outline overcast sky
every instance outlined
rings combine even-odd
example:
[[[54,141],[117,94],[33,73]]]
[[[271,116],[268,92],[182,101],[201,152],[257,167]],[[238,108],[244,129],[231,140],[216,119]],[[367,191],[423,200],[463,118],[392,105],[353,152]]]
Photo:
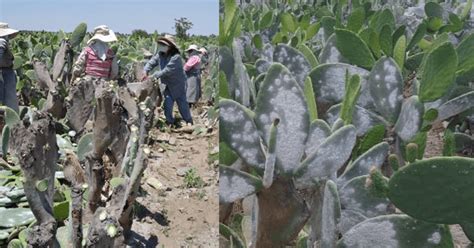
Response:
[[[61,29],[67,32],[71,31],[81,22],[86,22],[90,32],[96,26],[103,24],[107,25],[116,32],[129,33],[135,29],[143,29],[149,32],[156,31],[175,34],[174,19],[186,16],[194,25],[188,33],[204,35],[218,34],[218,0],[0,0],[0,22],[7,22],[12,28],[24,30],[38,30],[57,31]]]

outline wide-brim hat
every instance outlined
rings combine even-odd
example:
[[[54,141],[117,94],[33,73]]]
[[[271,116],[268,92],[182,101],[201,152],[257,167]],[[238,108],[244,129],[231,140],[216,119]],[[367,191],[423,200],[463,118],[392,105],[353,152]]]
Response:
[[[199,51],[199,47],[197,45],[193,44],[189,46],[185,51],[187,52],[192,50]]]
[[[208,54],[208,51],[203,47],[199,49],[199,52],[202,54]]]
[[[94,36],[89,39],[88,44],[95,40],[99,40],[107,43],[117,41],[117,38],[113,30],[111,30],[108,26],[104,25],[99,25],[101,26],[97,26],[94,30]]]
[[[0,37],[8,36],[19,32],[18,30],[13,29],[9,28],[9,27],[8,23],[6,23],[0,22]]]
[[[157,40],[158,43],[160,43],[164,44],[168,46],[171,46],[179,50],[178,46],[177,45],[173,36],[171,35],[166,35],[163,37],[159,37]]]

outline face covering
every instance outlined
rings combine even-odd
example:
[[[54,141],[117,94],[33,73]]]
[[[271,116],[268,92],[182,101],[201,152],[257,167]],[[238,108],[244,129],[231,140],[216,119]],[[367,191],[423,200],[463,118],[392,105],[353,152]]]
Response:
[[[109,48],[108,44],[99,40],[96,40],[91,46],[91,47],[94,51],[97,56],[103,61],[105,61],[107,57],[107,52]]]
[[[166,53],[168,50],[168,46],[162,45],[163,44],[158,44],[158,52],[162,53]]]

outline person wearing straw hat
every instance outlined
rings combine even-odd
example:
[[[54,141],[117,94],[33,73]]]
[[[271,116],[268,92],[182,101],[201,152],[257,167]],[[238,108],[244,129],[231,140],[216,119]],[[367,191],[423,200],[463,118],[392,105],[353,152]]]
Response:
[[[7,23],[0,22],[0,102],[5,105],[11,108],[17,112],[19,111],[19,105],[16,90],[17,79],[13,67],[14,56],[10,49],[9,40],[13,38],[17,35],[19,31],[14,29],[9,28]]]
[[[83,73],[87,76],[109,80],[114,79],[118,76],[118,67],[117,58],[112,50],[109,46],[110,43],[118,40],[114,32],[107,25],[99,25],[94,30],[94,34],[87,43],[87,46],[82,51],[74,65],[73,72],[74,77],[80,77]]]
[[[199,49],[197,45],[191,44],[186,50],[187,56],[188,54],[188,59],[184,66],[185,71],[187,76],[187,100],[190,105],[191,106],[197,103],[201,95],[201,59],[199,55]]]
[[[157,39],[158,47],[158,53],[151,58],[146,64],[144,68],[145,76],[142,80],[146,80],[150,72],[158,65],[160,70],[150,75],[151,78],[158,79],[166,86],[163,93],[164,97],[164,102],[163,104],[167,125],[175,125],[175,120],[173,116],[173,110],[174,102],[176,102],[181,116],[188,126],[193,126],[193,121],[187,100],[186,99],[186,76],[183,67],[183,63],[178,46],[177,46],[173,36],[169,35],[166,35]]]

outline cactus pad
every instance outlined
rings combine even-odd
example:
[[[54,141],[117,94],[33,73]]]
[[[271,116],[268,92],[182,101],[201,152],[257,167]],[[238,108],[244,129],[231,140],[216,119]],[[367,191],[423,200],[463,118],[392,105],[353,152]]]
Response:
[[[340,189],[340,195],[341,207],[345,209],[352,210],[356,211],[364,216],[369,218],[374,217],[381,215],[387,214],[387,208],[390,202],[387,198],[375,196],[370,190],[370,189],[366,187],[366,182],[368,177],[367,175],[354,178],[351,180]]]
[[[402,92],[403,82],[402,75],[398,66],[392,58],[385,57],[377,61],[369,75],[368,80],[369,88],[372,96],[378,113],[380,113],[385,119],[394,123],[398,116],[401,106],[403,98]]]
[[[220,110],[220,136],[222,141],[226,142],[229,146],[234,151],[248,164],[257,168],[263,169],[265,161],[265,157],[261,149],[260,137],[253,119],[254,113],[237,102],[230,100],[222,100],[219,102]]]
[[[257,101],[255,121],[258,129],[263,135],[265,141],[269,141],[270,127],[275,119],[280,119],[277,136],[279,141],[276,145],[277,163],[277,168],[287,173],[291,173],[299,163],[303,155],[306,139],[309,129],[309,119],[308,108],[302,90],[297,83],[292,77],[290,72],[281,64],[273,64],[270,68],[260,89]]]
[[[31,223],[36,219],[30,209],[22,208],[9,208],[7,209],[0,209],[0,220],[2,220],[0,223],[0,227],[5,228],[17,227],[21,226],[25,226]]]
[[[380,169],[384,162],[389,150],[389,145],[387,142],[383,142],[376,145],[357,158],[351,165],[347,167],[345,171],[338,179],[338,185],[341,185],[341,183],[344,183],[355,177],[361,176],[369,174],[371,168],[374,166]]]
[[[282,44],[275,47],[273,57],[273,61],[280,63],[287,67],[301,88],[304,88],[304,82],[306,78],[309,74],[312,68],[310,64],[303,53],[292,47],[287,45]]]
[[[396,133],[402,140],[406,142],[411,140],[416,134],[419,130],[421,126],[423,111],[423,104],[419,100],[417,96],[412,96],[405,101],[402,105],[401,111],[397,121],[394,127]]]
[[[222,203],[229,203],[243,198],[249,195],[254,193],[263,187],[262,182],[260,179],[249,174],[226,166],[220,166],[219,169],[220,174],[219,181],[219,201]]]
[[[311,186],[316,181],[328,178],[334,178],[336,172],[347,160],[350,156],[356,140],[356,131],[354,125],[348,125],[338,130],[326,139],[319,147],[317,151],[309,155],[302,163],[298,171],[298,176],[296,180],[301,187]]]
[[[451,235],[447,226],[429,223],[413,219],[405,215],[386,215],[368,219],[360,223],[349,230],[338,243],[337,248],[354,247],[395,247],[402,248],[425,247],[453,247]]]
[[[474,187],[474,181],[471,179],[474,174],[474,159],[470,158],[456,157],[437,157],[415,162],[398,170],[392,177],[389,182],[389,197],[396,207],[405,213],[418,219],[436,223],[453,224],[467,222],[474,222],[474,210],[472,207],[474,200],[468,192]]]

